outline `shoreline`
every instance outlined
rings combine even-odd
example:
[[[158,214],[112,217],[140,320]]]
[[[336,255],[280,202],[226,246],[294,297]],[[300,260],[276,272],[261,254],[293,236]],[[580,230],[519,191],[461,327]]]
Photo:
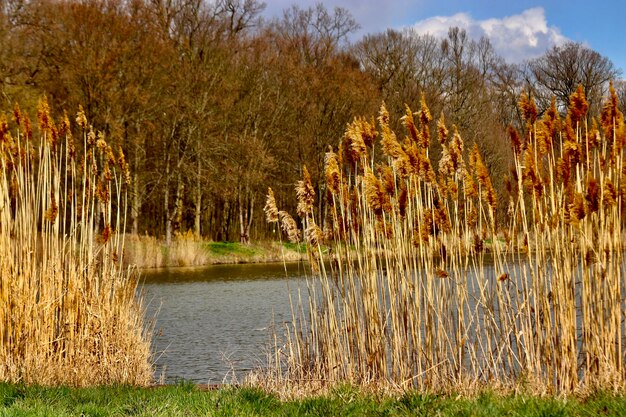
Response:
[[[295,245],[287,242],[265,241],[254,242],[248,245],[235,242],[215,242],[196,239],[184,236],[178,237],[168,246],[162,241],[154,237],[148,236],[127,235],[125,239],[124,256],[124,264],[133,265],[142,270],[164,268],[191,267],[231,264],[245,264],[287,262],[299,262],[307,259],[305,245]]]

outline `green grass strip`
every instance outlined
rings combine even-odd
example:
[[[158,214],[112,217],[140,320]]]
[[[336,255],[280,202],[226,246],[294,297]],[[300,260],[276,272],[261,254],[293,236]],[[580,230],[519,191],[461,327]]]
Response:
[[[65,387],[49,388],[2,384],[0,386],[0,415],[5,416],[343,416],[538,416],[615,416],[626,415],[626,397],[606,394],[600,394],[584,399],[560,399],[549,397],[543,398],[523,396],[502,396],[486,393],[474,398],[461,398],[411,393],[395,398],[372,395],[347,387],[334,390],[328,395],[289,401],[281,401],[275,396],[255,388],[225,388],[213,391],[202,391],[190,383],[156,388],[116,387],[102,387],[75,389]]]

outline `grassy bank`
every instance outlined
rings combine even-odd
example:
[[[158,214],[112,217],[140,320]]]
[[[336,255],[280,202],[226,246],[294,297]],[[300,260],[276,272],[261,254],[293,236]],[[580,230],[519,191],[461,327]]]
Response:
[[[40,415],[68,416],[73,415],[97,416],[120,415],[149,416],[239,416],[243,415],[250,416],[414,416],[428,415],[449,416],[586,416],[593,415],[614,416],[626,414],[626,398],[622,396],[599,395],[586,399],[563,399],[517,396],[502,397],[488,393],[469,399],[462,399],[451,396],[439,396],[411,393],[392,398],[368,395],[351,388],[336,389],[328,395],[290,401],[283,401],[260,390],[247,388],[228,388],[215,391],[203,391],[192,385],[169,386],[150,389],[121,387],[69,389],[64,387],[52,388],[30,387],[2,384],[0,388],[0,411],[5,416]]]
[[[214,242],[201,240],[188,235],[178,235],[168,247],[163,241],[151,236],[128,235],[126,239],[125,258],[128,264],[143,268],[177,267],[184,266],[198,266],[216,264],[254,263],[287,261],[292,262],[307,258],[304,245],[268,241],[264,242],[257,242],[247,245],[234,242]]]

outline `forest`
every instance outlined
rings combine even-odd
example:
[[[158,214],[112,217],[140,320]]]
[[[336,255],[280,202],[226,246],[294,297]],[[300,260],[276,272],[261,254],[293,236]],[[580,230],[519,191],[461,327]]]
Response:
[[[265,222],[262,208],[268,185],[273,188],[278,205],[295,213],[294,186],[306,167],[316,194],[321,225],[325,201],[324,154],[330,149],[337,152],[347,126],[357,117],[377,114],[382,102],[389,111],[391,128],[399,132],[406,105],[415,110],[426,103],[432,114],[432,129],[442,115],[447,125],[461,133],[469,150],[476,144],[493,179],[497,195],[503,194],[513,157],[510,145],[510,135],[524,135],[525,121],[518,104],[522,92],[533,96],[539,117],[554,104],[564,116],[572,94],[582,85],[591,115],[598,114],[612,81],[624,113],[626,86],[612,60],[580,43],[559,44],[538,57],[517,65],[500,58],[487,38],[473,39],[462,29],[450,28],[446,40],[395,29],[354,39],[359,26],[347,9],[291,6],[277,19],[263,17],[264,4],[257,0],[4,0],[0,12],[0,110],[8,122],[16,104],[33,119],[42,98],[48,100],[54,120],[61,120],[65,111],[73,125],[80,107],[89,123],[115,149],[122,149],[131,168],[127,233],[156,236],[168,243],[178,234],[190,234],[207,240],[248,242],[272,237],[273,227]],[[442,145],[435,141],[428,146],[433,162],[441,158]]]

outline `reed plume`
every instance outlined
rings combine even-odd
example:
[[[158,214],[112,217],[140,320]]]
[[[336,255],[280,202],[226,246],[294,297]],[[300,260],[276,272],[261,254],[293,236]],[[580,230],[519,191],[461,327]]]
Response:
[[[329,191],[334,194],[338,194],[340,189],[340,175],[339,164],[337,159],[337,155],[331,151],[326,153],[325,158],[325,171],[326,183]]]
[[[278,209],[276,205],[275,197],[272,189],[268,187],[268,193],[266,197],[266,202],[264,207],[264,211],[266,215],[266,221],[269,223],[277,223],[279,219],[279,213]]]
[[[575,393],[626,388],[626,325],[623,319],[626,265],[622,255],[626,222],[623,209],[626,196],[625,141],[615,139],[626,130],[613,89],[601,112],[601,129],[586,128],[587,101],[579,88],[573,97],[563,124],[553,102],[540,119],[532,96],[523,92],[519,104],[527,124],[525,141],[512,127],[508,130],[515,156],[507,182],[507,216],[498,222],[498,201],[489,170],[476,144],[466,153],[461,135],[455,128],[451,139],[442,116],[436,126],[443,152],[436,177],[425,141],[431,117],[422,101],[418,127],[408,105],[401,120],[408,137],[401,145],[390,127],[390,116],[383,103],[377,116],[384,159],[373,172],[373,162],[361,157],[345,172],[327,156],[327,180],[333,201],[325,217],[323,238],[309,211],[305,231],[317,275],[309,281],[309,300],[294,309],[295,322],[287,327],[287,354],[274,376],[276,384],[321,387],[346,383],[399,390],[418,389],[433,392],[475,393],[484,387],[545,393]],[[322,237],[333,262],[324,263],[320,245]],[[343,184],[338,178],[351,178]]]
[[[442,145],[447,141],[448,133],[449,133],[445,123],[445,120],[444,113],[442,112],[439,119],[437,123],[438,137],[439,141]]]
[[[290,242],[295,243],[299,243],[301,240],[301,233],[294,219],[287,212],[283,211],[279,211],[278,215],[279,215],[281,222],[281,226],[287,235]]]
[[[582,86],[583,85],[579,85],[576,91],[570,96],[569,113],[573,125],[575,125],[583,120],[587,112],[589,106],[585,96],[584,90]]]
[[[388,156],[395,159],[407,159],[406,155],[402,147],[398,141],[395,134],[388,125],[389,115],[384,103],[381,106],[378,119],[382,130],[381,137],[381,143],[384,153]],[[412,112],[407,108],[408,113]],[[414,124],[411,126],[415,127]],[[411,119],[412,121],[412,114]]]
[[[520,99],[518,103],[523,115],[524,119],[531,125],[536,121],[538,113],[534,99],[531,93],[526,93],[526,91],[522,91]]]
[[[311,177],[305,165],[303,168],[303,179],[298,181],[296,185],[296,194],[298,201],[297,210],[299,217],[305,218],[308,214],[312,212],[315,199],[315,191],[311,181]]]
[[[85,135],[80,153],[73,142],[72,129],[66,114],[57,128],[46,100],[42,99],[38,105],[39,137],[33,142],[29,117],[15,106],[13,119],[17,133],[12,147],[0,146],[0,332],[2,336],[0,347],[0,380],[16,383],[50,385],[149,384],[152,380],[152,372],[149,327],[145,326],[142,301],[137,292],[137,273],[123,266],[123,236],[125,213],[125,190],[120,172],[106,160],[95,161],[94,150]],[[81,170],[77,161],[86,161],[89,157],[96,168]]]

